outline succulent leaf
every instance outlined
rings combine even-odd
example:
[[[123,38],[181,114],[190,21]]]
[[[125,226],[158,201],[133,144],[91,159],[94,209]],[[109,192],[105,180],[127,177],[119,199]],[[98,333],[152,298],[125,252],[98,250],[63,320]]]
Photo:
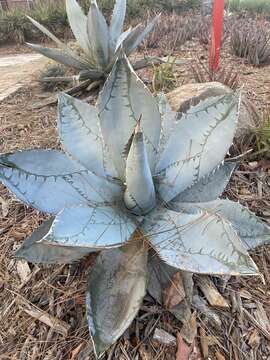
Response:
[[[68,20],[73,33],[78,43],[85,52],[87,54],[89,53],[90,47],[87,30],[87,18],[86,16],[83,12],[80,6],[77,2],[76,0],[66,0],[66,8]]]
[[[145,235],[151,238],[151,244],[164,262],[181,270],[197,273],[225,275],[223,274],[236,275],[254,275],[258,273],[257,268],[237,234],[229,222],[219,215],[201,211],[193,214],[183,213],[179,213],[163,208],[149,214],[142,226]]]
[[[32,263],[53,264],[63,264],[72,263],[80,260],[87,255],[92,252],[91,249],[82,247],[78,248],[71,247],[65,246],[59,246],[40,242],[49,232],[53,223],[54,219],[53,218],[46,221],[29,236],[24,242],[20,249],[16,253],[16,257],[24,259]]]
[[[35,51],[49,58],[66,66],[72,67],[78,70],[83,70],[87,69],[87,67],[85,63],[79,61],[68,54],[67,54],[60,50],[52,48],[43,47],[39,45],[30,43],[27,43],[28,46]]]
[[[183,210],[192,212],[196,209],[207,211],[216,214],[225,218],[231,223],[233,227],[237,232],[247,249],[253,249],[256,247],[266,243],[270,243],[270,227],[256,216],[247,208],[239,203],[234,202],[227,199],[216,199],[218,200],[203,203],[189,204],[185,204],[185,203],[173,206],[173,209],[176,210],[183,211]]]
[[[0,178],[5,185],[22,201],[28,205],[46,213],[56,214],[65,207],[83,204],[99,204],[110,203],[121,195],[121,187],[95,175],[69,158],[63,153],[53,150],[28,150],[11,154],[5,154],[0,156]]]
[[[172,279],[176,273],[180,272],[183,285],[185,293],[185,298],[178,304],[168,309],[175,317],[183,323],[185,323],[190,319],[191,313],[190,305],[192,300],[193,294],[193,274],[188,272],[182,271],[168,265],[163,261],[159,257],[154,251],[149,252],[148,259],[148,282],[147,289],[150,295],[161,305],[163,305],[164,296],[164,292],[166,288],[172,286]]]
[[[36,21],[29,16],[26,17],[32,22],[32,24],[35,26],[42,32],[58,45],[63,51],[64,52],[68,54],[73,58],[78,60],[80,62],[85,62],[86,66],[87,64],[88,63],[84,61],[82,57],[76,56],[78,55],[74,52],[65,44],[54,35],[47,29],[41,24]]]
[[[131,32],[123,42],[123,48],[127,56],[129,56],[131,52],[137,48],[137,47],[144,39],[153,29],[160,16],[160,14],[159,14],[144,28],[140,24],[131,31]]]
[[[91,0],[88,16],[86,17],[76,0],[66,0],[66,8],[69,22],[72,30],[78,43],[83,50],[83,54],[78,54],[72,50],[55,36],[47,29],[29,16],[28,17],[32,24],[45,34],[59,46],[63,53],[39,46],[30,45],[34,50],[67,66],[70,66],[76,69],[81,69],[81,63],[83,64],[82,68],[88,70],[87,77],[96,80],[96,72],[102,72],[102,77],[106,77],[111,70],[118,56],[122,46],[125,51],[130,54],[153,28],[156,21],[157,17],[145,28],[140,24],[134,29],[131,28],[122,33],[126,9],[126,0],[116,0],[112,17],[110,28],[108,26],[106,20],[98,7],[96,0]],[[69,60],[68,56],[72,57]]]
[[[105,19],[103,15],[100,11],[97,5],[96,0],[91,0],[88,16],[87,22],[87,26],[88,36],[93,56],[96,61],[97,66],[101,69],[105,69],[109,61],[109,31],[108,26]]]
[[[212,172],[203,177],[197,182],[193,185],[185,190],[174,198],[170,203],[174,204],[187,202],[192,203],[207,202],[215,200],[221,195],[226,187],[235,168],[236,164],[232,162],[226,162],[220,166]]]
[[[238,116],[239,95],[231,93],[223,96],[219,96],[215,97],[215,101],[211,98],[206,99],[197,105],[198,110],[191,108],[191,110],[182,116],[176,125],[173,132],[170,137],[163,153],[157,166],[156,171],[159,175],[158,184],[158,190],[163,200],[167,202],[169,201],[216,168],[223,160],[232,143],[235,132]]]
[[[161,154],[165,146],[174,127],[176,123],[176,119],[177,113],[173,111],[164,93],[159,93],[157,96],[158,103],[159,109],[161,116],[161,131],[159,149],[159,153]]]
[[[86,295],[87,316],[96,354],[99,358],[124,332],[130,325],[137,314],[146,291],[147,275],[147,250],[142,242],[137,240],[131,242],[120,248],[102,251],[97,260],[89,275],[88,284]]]
[[[126,0],[116,0],[113,12],[112,17],[110,28],[110,32],[111,48],[114,52],[115,51],[117,42],[121,35],[125,18],[126,10]]]
[[[132,27],[131,27],[128,29],[119,36],[115,45],[114,51],[116,55],[116,59],[117,57],[116,51],[117,53],[117,51],[120,47],[125,39],[128,37],[132,30]],[[112,60],[117,60],[115,59],[114,59]]]
[[[132,52],[130,50],[138,37],[139,37],[143,30],[143,26],[142,24],[138,24],[133,28],[127,30],[128,33],[121,42],[118,39],[118,46],[116,46],[116,50],[117,49],[122,45],[123,50],[128,57],[128,51]],[[123,33],[122,36],[124,36]]]
[[[143,136],[138,124],[135,129],[135,130],[131,146],[127,157],[126,166],[126,189],[124,199],[126,207],[134,214],[138,215],[142,215],[146,214],[155,207],[156,201],[154,185],[148,161],[146,149]]]
[[[75,159],[88,169],[94,173],[105,177],[107,176],[114,177],[116,173],[108,173],[106,165],[110,159],[106,158],[102,136],[98,122],[99,120],[97,110],[94,106],[90,105],[83,101],[74,98],[64,93],[59,95],[58,108],[58,129],[61,141],[66,151]],[[113,164],[112,163],[110,167],[111,169]]]
[[[50,231],[47,236],[43,238],[42,242],[59,245],[74,247],[86,247],[97,250],[121,246],[125,242],[129,239],[132,234],[136,229],[136,224],[127,216],[122,212],[112,207],[102,207],[81,206],[77,207],[64,208],[55,218]]]
[[[163,300],[163,293],[164,289],[168,287],[171,279],[175,273],[179,272],[179,269],[168,265],[160,259],[155,251],[150,251],[148,257],[148,278],[149,276],[148,282],[147,289],[150,295],[162,306]]]
[[[160,115],[155,100],[143,83],[137,76],[132,69],[126,57],[122,53],[114,66],[112,71],[104,86],[103,90],[99,97],[98,102],[101,129],[104,140],[107,145],[119,176],[123,181],[125,178],[125,161],[123,153],[128,142],[133,132],[135,126],[139,118],[141,118],[141,126],[146,145],[149,164],[151,172],[155,166],[160,133]]]

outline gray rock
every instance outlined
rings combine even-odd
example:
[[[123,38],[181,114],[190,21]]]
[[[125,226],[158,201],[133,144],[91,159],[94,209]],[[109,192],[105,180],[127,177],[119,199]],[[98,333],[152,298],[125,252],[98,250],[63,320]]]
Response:
[[[210,96],[216,96],[225,94],[233,91],[228,87],[218,82],[209,82],[207,83],[194,83],[186,84],[166,94],[168,100],[173,110],[179,112],[184,112],[188,110],[192,104],[197,104],[201,100]],[[248,134],[252,129],[256,128],[259,124],[259,116],[257,111],[253,104],[247,99],[245,93],[242,93],[240,110],[238,124],[238,128],[236,134],[236,138],[242,137]]]

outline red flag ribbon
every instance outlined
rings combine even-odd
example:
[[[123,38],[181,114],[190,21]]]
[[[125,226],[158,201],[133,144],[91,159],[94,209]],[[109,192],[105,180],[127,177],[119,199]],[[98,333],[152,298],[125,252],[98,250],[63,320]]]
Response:
[[[223,23],[224,9],[224,0],[213,0],[212,26],[211,40],[210,53],[210,57],[209,66],[210,70],[214,72],[218,69],[219,65],[220,55],[221,42],[222,34]]]

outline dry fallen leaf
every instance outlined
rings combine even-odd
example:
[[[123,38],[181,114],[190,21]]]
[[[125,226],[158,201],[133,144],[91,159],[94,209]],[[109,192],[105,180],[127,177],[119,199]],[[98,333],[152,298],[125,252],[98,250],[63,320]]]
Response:
[[[163,294],[163,303],[165,308],[167,309],[171,309],[175,306],[182,302],[182,301],[185,297],[185,293],[182,279],[181,274],[182,273],[178,272],[174,274],[168,287],[164,289]]]
[[[257,308],[254,313],[255,318],[261,326],[263,329],[269,333],[270,331],[270,322],[266,313],[264,309],[262,304],[261,303],[257,303]]]
[[[192,344],[193,343],[197,333],[197,323],[196,319],[197,315],[196,311],[194,311],[191,316],[189,320],[183,326],[180,333],[181,333],[181,335],[188,344]]]
[[[2,216],[5,218],[8,214],[9,210],[9,206],[8,202],[1,197],[0,198],[1,208],[2,212]]]
[[[220,352],[216,351],[215,356],[216,360],[227,360],[225,358]]]
[[[23,283],[27,281],[31,273],[31,270],[27,262],[28,261],[23,260],[19,260],[17,263],[17,272],[20,278],[21,282],[23,282]]]
[[[138,351],[140,355],[141,360],[150,360],[151,358],[149,354],[146,350],[143,344],[141,344],[138,350]]]
[[[195,340],[193,347],[192,352],[189,357],[189,360],[202,360],[203,358],[200,350],[198,345],[197,344]],[[206,359],[205,356],[204,359]]]
[[[199,330],[200,336],[200,342],[203,355],[203,357],[207,359],[208,357],[209,340],[207,336],[206,335],[205,329],[202,327],[201,326]]]
[[[78,356],[81,350],[83,345],[84,345],[84,343],[80,343],[76,348],[72,350],[70,358],[70,360],[77,360],[77,356]]]
[[[197,283],[201,291],[202,291],[210,305],[214,307],[225,309],[229,309],[230,307],[228,303],[225,299],[219,292],[215,286],[213,282],[209,276],[201,276],[197,278]]]
[[[189,357],[192,351],[192,345],[187,345],[187,344],[184,340],[181,334],[178,331],[177,336],[177,347],[176,360],[189,360]]]
[[[257,348],[260,344],[260,339],[261,341],[258,331],[255,329],[254,329],[249,338],[248,343],[252,349]]]
[[[174,336],[168,333],[164,330],[162,329],[156,328],[153,336],[153,340],[158,342],[166,346],[175,346],[176,344],[176,340]]]

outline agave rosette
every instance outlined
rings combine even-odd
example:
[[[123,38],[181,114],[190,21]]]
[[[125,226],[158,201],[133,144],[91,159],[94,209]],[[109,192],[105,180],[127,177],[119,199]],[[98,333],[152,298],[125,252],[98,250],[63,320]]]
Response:
[[[81,78],[87,78],[98,79],[103,77],[110,72],[115,61],[122,47],[128,56],[139,45],[153,28],[158,16],[151,21],[145,28],[141,23],[133,28],[131,27],[123,32],[123,28],[126,11],[126,0],[116,0],[113,12],[110,27],[107,23],[106,20],[98,7],[96,0],[91,0],[87,17],[76,0],[66,0],[66,8],[68,20],[72,31],[76,40],[82,51],[81,55],[78,54],[55,36],[46,28],[35,20],[28,16],[30,21],[56,44],[58,48],[50,48],[35,44],[27,43],[31,48],[47,57],[64,65],[80,71]]]
[[[258,270],[247,250],[269,240],[270,228],[244,207],[227,199],[219,199],[235,167],[233,162],[222,162],[233,140],[237,124],[239,104],[239,94],[235,93],[209,97],[183,113],[174,113],[162,95],[158,103],[134,72],[125,55],[120,53],[95,107],[64,94],[59,95],[58,131],[65,152],[54,150],[30,150],[0,155],[0,179],[24,203],[52,216],[25,241],[16,255],[31,262],[46,263],[69,263],[79,260],[91,252],[100,251],[94,266],[89,273],[86,302],[90,329],[97,355],[102,354],[128,327],[136,315],[148,287],[151,294],[158,297],[151,272],[157,265],[173,271],[182,271],[189,282],[191,273],[227,275],[256,275]],[[152,280],[147,283],[148,274]]]

